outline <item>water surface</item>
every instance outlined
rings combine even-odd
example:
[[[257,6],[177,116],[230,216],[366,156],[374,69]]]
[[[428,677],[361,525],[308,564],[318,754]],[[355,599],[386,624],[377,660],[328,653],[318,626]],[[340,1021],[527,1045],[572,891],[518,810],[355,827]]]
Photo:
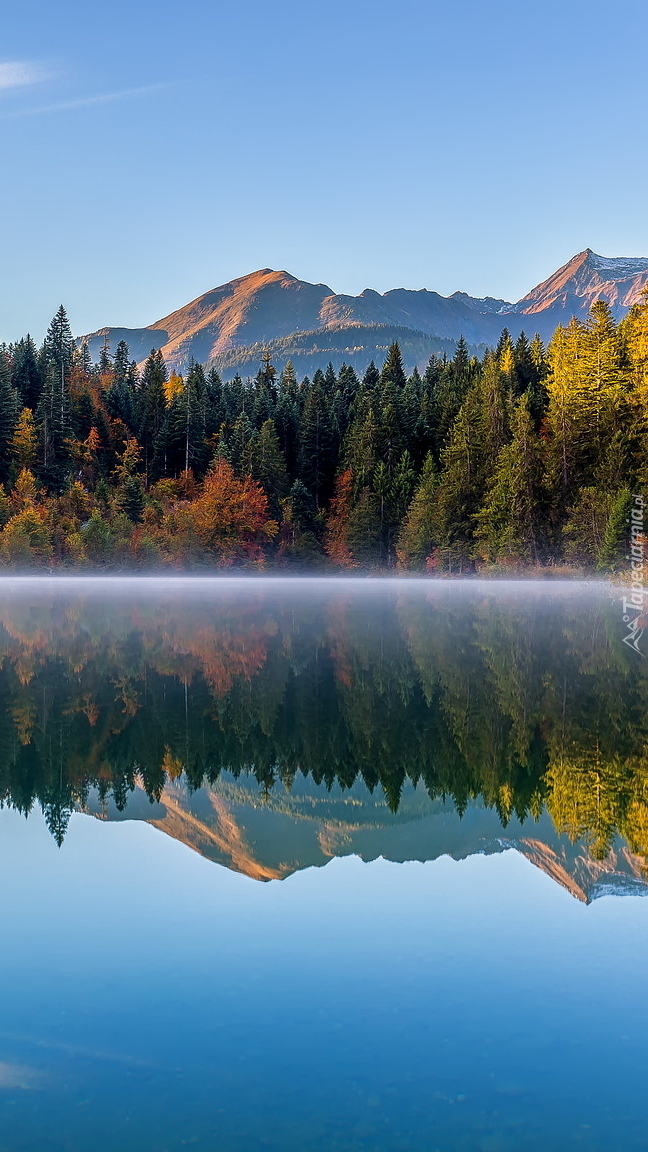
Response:
[[[637,1149],[645,1147],[643,1113],[648,906],[645,862],[648,836],[645,660],[626,646],[617,598],[604,586],[329,580],[40,580],[0,581],[0,877],[5,944],[0,959],[5,992],[0,1020],[0,1149],[204,1149],[410,1150]]]

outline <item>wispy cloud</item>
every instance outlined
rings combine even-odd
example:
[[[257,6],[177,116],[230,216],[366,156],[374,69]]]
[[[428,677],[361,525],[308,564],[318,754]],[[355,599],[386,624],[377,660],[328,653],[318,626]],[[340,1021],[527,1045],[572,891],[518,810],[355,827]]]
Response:
[[[94,105],[104,104],[149,93],[170,87],[174,82],[164,82],[115,92],[77,98],[69,101],[54,103],[48,105],[19,109],[0,116],[0,120],[6,120],[30,116],[35,116],[67,111]]]
[[[10,61],[8,62],[0,62],[0,90],[6,90],[36,84],[48,78],[49,74],[42,66],[29,61]]]

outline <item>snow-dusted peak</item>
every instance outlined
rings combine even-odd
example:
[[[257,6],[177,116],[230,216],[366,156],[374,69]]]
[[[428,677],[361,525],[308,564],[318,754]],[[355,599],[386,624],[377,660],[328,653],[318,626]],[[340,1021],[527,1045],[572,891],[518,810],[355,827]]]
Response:
[[[599,273],[603,279],[621,280],[648,272],[648,258],[619,257],[605,258],[588,249],[588,265]]]
[[[525,315],[552,314],[556,324],[568,322],[572,315],[586,314],[590,306],[599,298],[605,299],[611,306],[615,315],[620,316],[639,299],[642,290],[648,282],[648,258],[614,257],[602,257],[588,248],[575,256],[545,281],[537,286],[513,307],[514,312]]]

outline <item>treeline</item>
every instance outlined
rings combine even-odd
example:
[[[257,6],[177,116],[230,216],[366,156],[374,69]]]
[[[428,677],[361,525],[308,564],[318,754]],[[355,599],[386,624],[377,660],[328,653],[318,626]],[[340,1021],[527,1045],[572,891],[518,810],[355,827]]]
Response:
[[[605,572],[625,563],[632,493],[645,491],[648,471],[648,293],[618,325],[603,300],[593,304],[589,319],[558,329],[547,350],[538,337],[513,341],[505,329],[496,349],[476,360],[461,339],[453,358],[432,356],[424,373],[406,375],[397,343],[379,370],[372,361],[361,378],[351,366],[329,367],[299,381],[289,362],[279,376],[267,354],[254,380],[222,381],[217,372],[193,362],[184,377],[168,371],[162,355],[154,350],[139,371],[123,341],[112,357],[106,346],[94,365],[85,346],[77,347],[64,308],[59,309],[39,350],[29,336],[0,350],[0,563],[7,567],[157,568],[265,563],[355,569],[402,567],[459,573],[489,566],[511,568],[565,564]]]

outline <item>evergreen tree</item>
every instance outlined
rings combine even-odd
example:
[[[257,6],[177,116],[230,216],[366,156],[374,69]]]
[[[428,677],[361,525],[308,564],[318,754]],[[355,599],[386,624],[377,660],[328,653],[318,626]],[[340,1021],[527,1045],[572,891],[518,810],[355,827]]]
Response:
[[[243,410],[240,414],[227,438],[228,459],[239,479],[242,479],[250,473],[252,445],[255,438],[255,429],[247,415]]]
[[[436,545],[436,529],[434,503],[439,478],[432,454],[428,453],[425,459],[421,475],[400,530],[398,538],[397,551],[399,562],[405,566],[421,566],[431,556]]]
[[[61,305],[49,325],[44,342],[44,350],[48,363],[55,367],[55,376],[61,381],[67,379],[71,370],[74,357],[75,343],[65,308]]]
[[[162,353],[153,348],[143,368],[137,403],[138,439],[143,449],[145,475],[148,481],[156,479],[158,474],[164,474],[163,449],[160,444],[160,438],[166,414],[165,384],[167,380],[167,369]]]
[[[280,503],[288,490],[288,476],[285,462],[273,420],[266,420],[251,445],[250,456],[250,470],[252,477],[260,483],[267,497],[271,517],[276,520],[280,518]]]
[[[372,360],[366,370],[363,377],[362,384],[363,391],[366,392],[373,390],[378,384],[380,380],[380,374],[373,360]]]
[[[110,349],[109,337],[106,333],[100,351],[98,366],[100,374],[105,376],[112,373],[113,365]]]
[[[337,377],[332,363],[330,360],[324,374],[324,379],[323,383],[327,397],[330,399],[334,394],[337,386]]]
[[[39,401],[42,384],[41,375],[39,367],[36,346],[29,334],[16,344],[13,352],[11,372],[11,383],[17,392],[22,405],[35,411]]]
[[[9,476],[11,465],[11,446],[18,421],[19,405],[18,395],[11,382],[11,373],[8,358],[5,353],[0,352],[0,483],[5,483]]]
[[[182,383],[181,390],[177,392],[168,408],[163,430],[166,463],[165,472],[174,475],[191,470],[202,472],[205,464],[205,411],[203,402],[206,388],[206,381],[203,367],[192,360],[188,373]]]
[[[546,556],[546,541],[543,527],[547,506],[547,494],[544,482],[545,463],[542,443],[537,439],[530,410],[529,398],[525,394],[514,409],[512,420],[512,440],[502,446],[482,509],[476,514],[477,534],[484,558],[492,562],[506,562],[540,564]]]
[[[314,378],[313,384],[308,390],[302,417],[300,443],[300,472],[301,478],[312,493],[318,508],[328,499],[332,489],[335,466],[334,447],[334,432],[330,411],[321,382]]]
[[[39,479],[49,488],[57,492],[63,489],[67,476],[69,464],[69,444],[72,434],[72,427],[69,396],[63,367],[60,370],[52,359],[47,365],[44,383],[36,415],[39,437],[38,471]]]
[[[317,511],[313,497],[301,480],[297,479],[290,488],[289,496],[292,520],[296,523],[302,533],[315,532]]]
[[[442,470],[436,498],[436,529],[442,563],[449,571],[462,573],[473,568],[475,544],[475,515],[481,504],[485,485],[484,464],[484,426],[483,393],[478,385],[474,385],[469,391],[452,428],[447,445],[442,452]]]
[[[390,347],[380,377],[380,381],[383,385],[388,382],[396,389],[400,390],[405,387],[407,378],[404,371],[399,343],[395,341]]]
[[[130,432],[134,431],[136,424],[136,393],[128,344],[123,340],[118,343],[112,365],[112,382],[106,393],[105,401],[108,412],[114,418],[121,420]]]

